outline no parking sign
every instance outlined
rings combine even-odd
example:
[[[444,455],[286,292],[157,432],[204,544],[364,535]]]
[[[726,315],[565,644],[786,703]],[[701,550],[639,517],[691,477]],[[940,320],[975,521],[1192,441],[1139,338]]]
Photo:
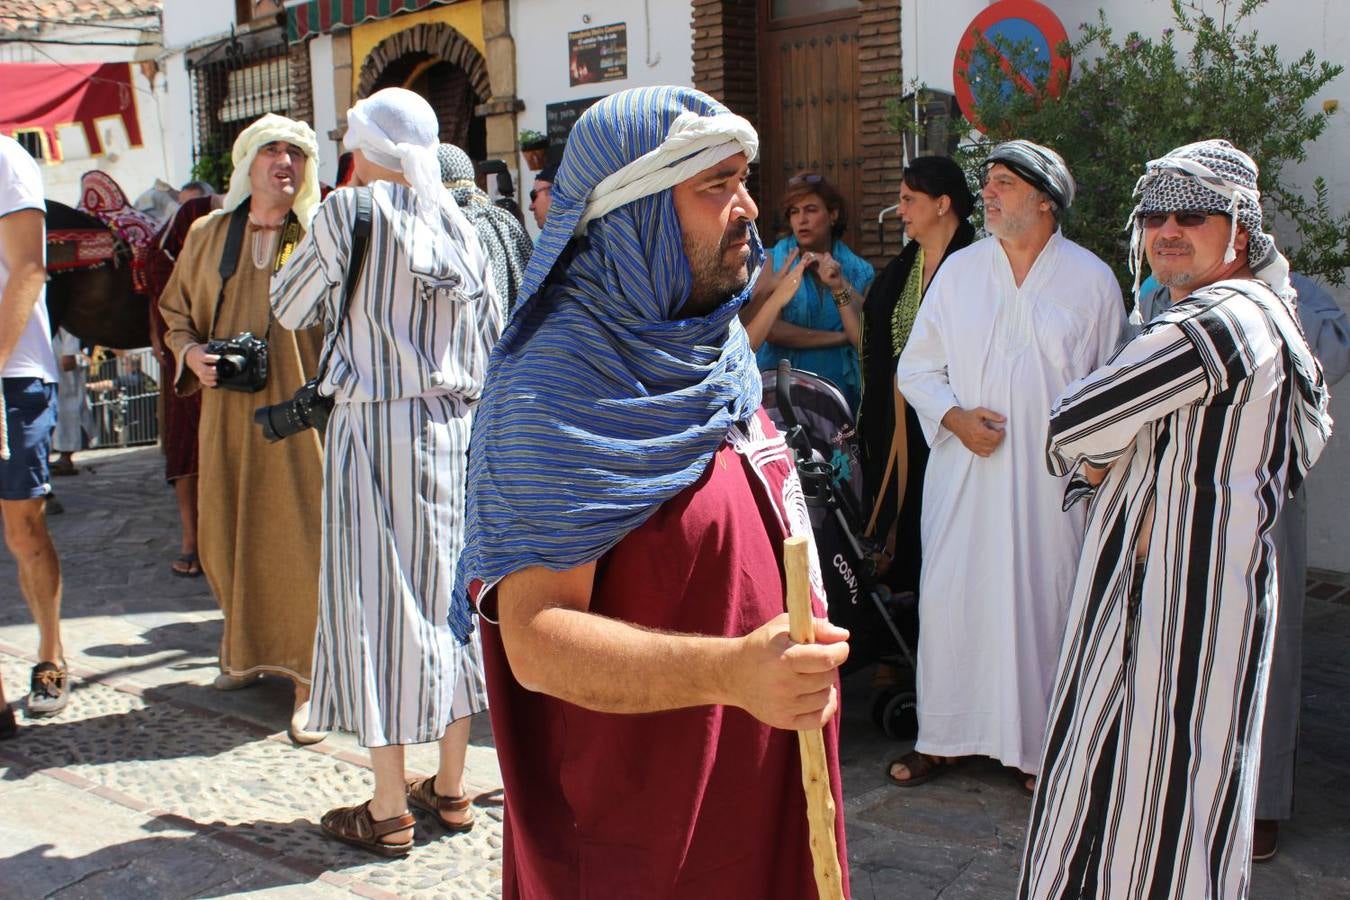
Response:
[[[983,85],[992,78],[1005,98],[1017,89],[1029,93],[1033,91],[1032,78],[1047,72],[1050,76],[1049,86],[1052,94],[1057,95],[1062,76],[1067,79],[1070,68],[1069,57],[1059,53],[1059,45],[1067,40],[1067,33],[1055,13],[1035,0],[1001,0],[987,8],[974,18],[958,43],[953,72],[953,82],[958,102],[967,119],[980,128],[971,84]],[[1009,46],[1028,45],[1033,55],[1029,59],[1019,60],[1020,68],[999,48],[1000,43]],[[981,57],[991,53],[994,65]]]

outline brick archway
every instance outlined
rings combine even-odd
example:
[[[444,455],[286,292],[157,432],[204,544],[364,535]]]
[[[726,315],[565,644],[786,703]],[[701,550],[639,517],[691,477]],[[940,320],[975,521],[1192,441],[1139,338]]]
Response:
[[[408,54],[421,53],[457,66],[465,73],[474,92],[482,102],[488,101],[493,96],[487,66],[481,53],[456,29],[443,23],[422,23],[392,35],[377,44],[362,64],[357,91],[358,99],[368,96],[387,67]]]

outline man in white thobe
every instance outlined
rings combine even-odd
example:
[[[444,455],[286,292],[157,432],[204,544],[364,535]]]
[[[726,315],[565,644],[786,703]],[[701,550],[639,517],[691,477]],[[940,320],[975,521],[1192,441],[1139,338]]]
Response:
[[[72,454],[83,449],[86,435],[92,437],[94,431],[92,410],[86,387],[89,359],[82,353],[79,339],[63,328],[58,328],[52,342],[59,369],[57,426],[52,435],[52,449],[58,453],[58,460],[49,467],[53,475],[73,475],[78,473]]]
[[[1083,535],[1083,512],[1062,510],[1066,480],[1048,475],[1044,463],[1046,426],[1051,403],[1064,387],[1104,363],[1120,339],[1126,319],[1120,288],[1110,268],[1089,251],[1065,238],[1058,228],[1060,213],[1073,202],[1074,182],[1059,154],[1025,140],[998,145],[986,161],[982,194],[990,236],[952,255],[932,282],[897,368],[898,389],[917,412],[932,450],[923,498],[918,669],[918,738],[914,751],[892,762],[887,773],[897,785],[913,786],[950,769],[952,759],[983,754],[1017,770],[1024,789],[1029,789],[1039,768],[1054,674]]]

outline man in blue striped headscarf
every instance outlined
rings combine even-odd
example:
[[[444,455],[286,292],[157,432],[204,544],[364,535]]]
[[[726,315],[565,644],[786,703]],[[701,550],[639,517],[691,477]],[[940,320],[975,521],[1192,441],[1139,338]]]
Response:
[[[462,638],[472,629],[470,595],[478,602],[495,735],[507,796],[503,873],[503,896],[814,896],[797,742],[790,730],[824,726],[837,787],[837,667],[847,655],[846,633],[825,621],[818,566],[812,556],[818,644],[792,645],[783,614],[782,539],[811,532],[792,460],[759,406],[760,381],[738,313],[764,252],[752,223],[758,212],[743,184],[758,141],[749,124],[697,90],[667,87],[624,91],[598,102],[576,122],[553,187],[550,214],[527,269],[516,314],[494,352],[471,440],[466,550],[460,561],[452,623]],[[841,860],[844,848],[841,817],[836,827]]]

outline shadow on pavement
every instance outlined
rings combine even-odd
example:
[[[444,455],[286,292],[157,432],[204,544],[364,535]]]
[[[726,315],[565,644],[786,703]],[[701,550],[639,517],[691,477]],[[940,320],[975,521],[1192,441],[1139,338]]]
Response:
[[[194,757],[211,757],[258,740],[259,731],[209,720],[168,704],[154,702],[143,708],[116,711],[69,721],[23,722],[18,739],[4,743],[5,754],[21,757],[36,766],[65,768],[106,765],[112,763],[158,761]],[[2,773],[5,781],[26,778],[27,772],[12,768]]]
[[[194,621],[182,621],[151,627],[142,632],[137,643],[121,643],[96,645],[85,648],[80,652],[92,656],[110,658],[123,658],[142,657],[176,650],[180,656],[204,656],[214,660],[219,642],[222,626],[219,621],[200,622]]]
[[[300,859],[266,861],[295,846],[307,844],[319,833],[315,823],[299,818],[289,822],[258,821],[236,825],[209,825],[206,832],[151,836],[103,847],[83,855],[62,856],[53,844],[42,844],[10,856],[0,856],[0,870],[23,874],[21,886],[9,878],[0,883],[0,897],[72,896],[77,897],[205,898],[311,883],[326,869],[339,869],[370,863],[371,857],[335,850],[326,864]],[[149,827],[173,827],[173,817],[153,821]]]

